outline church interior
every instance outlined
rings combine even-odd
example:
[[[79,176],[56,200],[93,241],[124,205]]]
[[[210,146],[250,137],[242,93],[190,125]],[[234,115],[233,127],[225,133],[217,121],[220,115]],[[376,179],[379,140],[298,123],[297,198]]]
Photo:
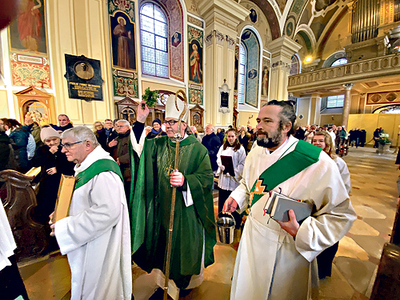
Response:
[[[151,109],[145,125],[151,125],[155,117],[164,120],[164,98],[183,90],[189,105],[189,125],[195,126],[198,133],[204,134],[206,125],[211,123],[217,128],[256,126],[257,115],[262,105],[271,100],[292,100],[295,104],[298,125],[343,126],[348,130],[358,128],[366,131],[366,147],[349,148],[349,153],[344,159],[349,167],[353,188],[351,200],[358,216],[350,232],[340,241],[332,276],[320,282],[320,299],[370,299],[383,246],[389,240],[395,216],[397,200],[395,154],[399,145],[400,127],[400,0],[122,0],[21,0],[18,14],[11,24],[0,32],[0,117],[17,119],[22,125],[26,112],[36,112],[41,116],[36,120],[40,125],[57,124],[57,115],[66,114],[74,125],[86,125],[92,128],[96,121],[123,119],[133,122],[137,120],[137,110],[147,88],[160,94],[157,105]],[[70,299],[70,276],[67,260],[56,251],[21,260],[18,265],[30,299]],[[218,243],[215,249],[216,263],[205,270],[205,283],[181,299],[229,299],[229,291],[239,236],[233,245]],[[380,157],[372,147],[374,130],[381,127],[387,133],[392,147]],[[133,266],[134,280],[142,274]]]

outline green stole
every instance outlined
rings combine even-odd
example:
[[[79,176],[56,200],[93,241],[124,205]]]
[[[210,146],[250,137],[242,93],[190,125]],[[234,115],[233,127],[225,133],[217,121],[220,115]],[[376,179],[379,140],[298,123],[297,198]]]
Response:
[[[103,172],[107,172],[109,171],[113,172],[119,176],[123,183],[123,178],[122,174],[118,165],[114,160],[106,159],[100,159],[102,160],[98,160],[88,167],[88,168],[76,175],[76,182],[74,190],[75,190],[84,185],[97,175]]]
[[[299,140],[294,150],[288,154],[282,157],[282,156],[273,164],[264,171],[254,183],[250,193],[250,206],[254,205],[259,199],[269,191],[273,190],[276,186],[292,177],[318,161],[321,149],[304,141]]]

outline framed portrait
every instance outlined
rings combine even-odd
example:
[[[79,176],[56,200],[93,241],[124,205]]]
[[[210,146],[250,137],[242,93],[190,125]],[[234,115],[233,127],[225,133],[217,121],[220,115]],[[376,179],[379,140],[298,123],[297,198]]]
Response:
[[[112,58],[114,68],[119,68],[131,70],[136,70],[136,60],[135,37],[135,25],[126,13],[118,10],[114,12],[114,14],[110,16],[110,32],[112,47]]]
[[[202,83],[203,61],[203,49],[199,42],[196,40],[192,40],[189,45],[189,81],[193,82],[194,83]]]
[[[21,0],[20,2],[19,13],[16,19],[9,25],[9,44],[12,52],[31,54],[42,56],[48,56],[47,34],[46,27],[46,14],[45,16],[46,8],[46,0]]]

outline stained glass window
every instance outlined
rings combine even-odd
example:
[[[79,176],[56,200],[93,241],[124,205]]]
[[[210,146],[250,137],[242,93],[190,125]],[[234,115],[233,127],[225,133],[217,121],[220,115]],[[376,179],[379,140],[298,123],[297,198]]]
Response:
[[[140,7],[140,23],[142,59],[142,70],[143,74],[167,78],[169,77],[168,58],[168,45],[167,41],[168,31],[168,25],[166,16],[162,9],[152,3],[146,3]]]
[[[244,104],[245,92],[245,81],[246,83],[245,77],[246,71],[247,53],[246,49],[242,43],[239,48],[239,60],[238,81],[238,103],[240,104]]]

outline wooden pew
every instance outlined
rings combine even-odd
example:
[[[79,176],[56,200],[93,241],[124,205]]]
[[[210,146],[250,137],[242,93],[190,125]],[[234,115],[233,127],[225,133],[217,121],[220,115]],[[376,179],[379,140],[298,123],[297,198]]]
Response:
[[[49,242],[49,232],[45,225],[37,223],[32,218],[32,209],[37,206],[36,195],[31,183],[34,178],[33,176],[28,176],[13,170],[0,171],[0,182],[6,182],[1,189],[6,189],[7,195],[2,201],[18,248],[15,251],[15,255],[18,262],[36,258],[45,250]]]

